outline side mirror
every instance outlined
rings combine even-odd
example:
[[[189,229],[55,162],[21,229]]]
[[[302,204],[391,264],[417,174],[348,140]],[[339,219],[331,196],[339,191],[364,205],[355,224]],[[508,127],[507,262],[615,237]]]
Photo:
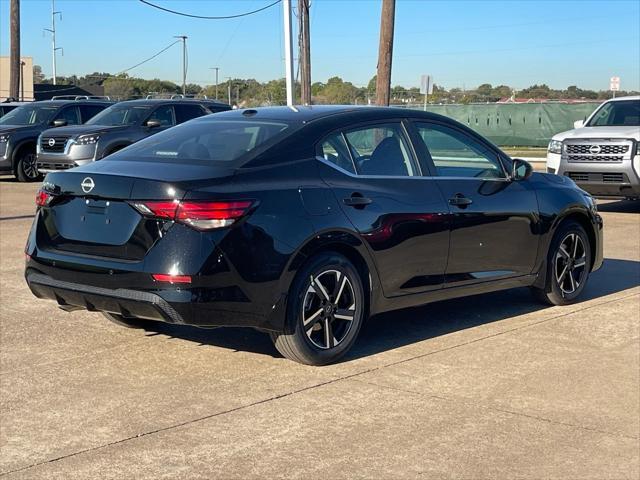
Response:
[[[525,180],[530,177],[533,171],[531,164],[524,160],[520,159],[513,159],[511,176],[512,180],[517,181]]]
[[[583,127],[585,122],[582,120],[578,120],[573,123],[575,129],[581,128]]]
[[[151,119],[149,120],[147,120],[145,124],[148,128],[156,128],[161,126],[161,125],[160,121]]]
[[[66,126],[68,122],[64,119],[57,119],[53,121],[53,126],[55,127],[59,127]]]

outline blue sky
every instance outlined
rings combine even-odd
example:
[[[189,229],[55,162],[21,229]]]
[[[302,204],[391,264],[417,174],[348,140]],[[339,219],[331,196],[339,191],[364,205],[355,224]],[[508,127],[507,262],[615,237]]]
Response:
[[[505,84],[521,89],[535,83],[546,83],[555,88],[577,85],[583,88],[607,89],[609,76],[619,75],[622,89],[640,89],[640,0],[463,1],[397,0],[395,44],[392,84],[418,87],[420,74],[431,73],[438,85],[472,88],[481,83]],[[58,58],[58,75],[83,74],[98,71],[119,72],[149,57],[173,41],[172,35],[188,35],[189,66],[188,81],[205,85],[213,83],[212,66],[220,66],[220,81],[227,76],[265,80],[283,77],[282,6],[278,5],[252,16],[222,21],[191,19],[165,13],[133,0],[56,0],[56,9],[63,11],[63,19],[58,24],[58,45],[64,48],[64,56]],[[337,75],[358,85],[366,85],[376,69],[381,0],[311,0],[312,81],[322,81]],[[51,0],[22,0],[22,55],[33,57],[47,75],[51,74],[50,37],[43,35],[43,28],[50,26]],[[272,0],[151,0],[164,7],[200,15],[229,15],[262,7]],[[129,73],[136,76],[181,82],[181,49],[176,45],[157,58]],[[0,0],[0,53],[9,55],[9,0]]]

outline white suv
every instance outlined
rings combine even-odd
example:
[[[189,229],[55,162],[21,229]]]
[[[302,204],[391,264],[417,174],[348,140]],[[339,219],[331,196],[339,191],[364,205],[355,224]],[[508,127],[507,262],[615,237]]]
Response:
[[[547,172],[570,177],[583,189],[595,196],[612,197],[640,198],[640,96],[616,98],[605,102],[596,109],[585,122],[579,120],[573,124],[576,129],[556,134],[549,143],[547,157]]]

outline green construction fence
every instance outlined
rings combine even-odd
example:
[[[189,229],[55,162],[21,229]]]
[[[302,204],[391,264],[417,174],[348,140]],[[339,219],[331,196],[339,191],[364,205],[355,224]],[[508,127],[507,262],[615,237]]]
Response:
[[[572,104],[554,103],[500,104],[441,105],[431,104],[427,105],[427,111],[450,117],[468,126],[494,143],[501,146],[546,147],[552,136],[560,132],[573,129],[573,123],[577,120],[584,120],[596,109],[600,102],[588,102]],[[423,109],[417,105],[409,108]]]

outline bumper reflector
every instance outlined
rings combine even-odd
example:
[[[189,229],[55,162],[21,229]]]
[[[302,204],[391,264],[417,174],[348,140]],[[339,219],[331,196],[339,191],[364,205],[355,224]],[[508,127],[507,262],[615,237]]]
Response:
[[[153,274],[152,276],[154,280],[160,282],[164,282],[173,284],[178,283],[187,284],[191,284],[191,276],[185,275],[180,275],[158,274]]]

